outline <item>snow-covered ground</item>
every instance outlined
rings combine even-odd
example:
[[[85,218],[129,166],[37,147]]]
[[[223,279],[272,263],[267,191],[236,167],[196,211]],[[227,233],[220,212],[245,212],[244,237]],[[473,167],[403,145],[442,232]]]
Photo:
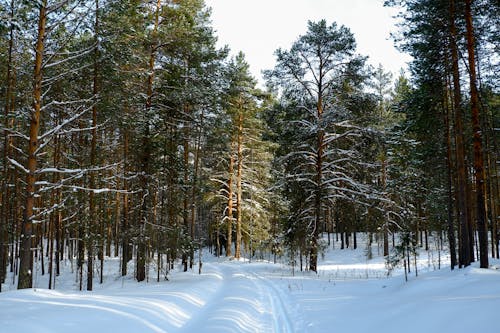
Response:
[[[171,271],[169,281],[137,283],[131,277],[119,278],[118,258],[106,260],[105,282],[100,286],[96,280],[93,292],[80,292],[67,263],[66,273],[57,278],[56,290],[47,290],[47,277],[36,276],[37,289],[17,291],[11,284],[4,284],[0,296],[0,333],[117,332],[121,333],[172,332],[309,332],[500,332],[497,316],[500,306],[500,261],[492,261],[492,269],[483,270],[475,266],[450,272],[446,257],[441,270],[437,270],[437,257],[423,252],[419,260],[419,277],[412,272],[407,283],[399,269],[389,278],[382,258],[378,256],[371,260],[366,260],[363,249],[330,250],[321,261],[318,274],[296,271],[293,276],[290,267],[280,264],[228,260],[216,258],[205,252],[202,275],[198,275],[197,268],[192,272]]]

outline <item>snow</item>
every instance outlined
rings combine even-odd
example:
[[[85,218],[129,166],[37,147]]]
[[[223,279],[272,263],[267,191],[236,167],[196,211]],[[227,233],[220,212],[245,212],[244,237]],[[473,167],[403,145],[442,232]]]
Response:
[[[9,162],[18,168],[22,171],[27,174],[29,173],[29,170],[25,168],[22,164],[15,160],[16,159],[7,158]]]
[[[477,265],[452,271],[448,267],[448,257],[440,256],[442,268],[438,270],[439,258],[435,250],[429,254],[421,250],[417,278],[413,268],[406,283],[401,269],[396,269],[389,277],[383,260],[375,244],[373,248],[374,259],[366,260],[364,245],[359,249],[329,250],[320,262],[318,273],[302,272],[282,263],[274,264],[267,261],[230,260],[214,257],[205,250],[202,274],[198,274],[198,267],[185,273],[175,269],[169,273],[169,281],[155,282],[156,274],[151,264],[149,282],[137,283],[131,276],[119,277],[119,258],[106,258],[103,285],[94,280],[94,292],[80,291],[69,261],[62,262],[64,271],[56,280],[56,290],[43,289],[48,285],[48,278],[35,271],[35,289],[15,291],[10,275],[0,294],[0,333],[65,332],[158,332],[362,332],[377,331],[392,332],[499,332],[495,322],[500,300],[500,261],[491,259],[491,269],[479,269]],[[128,271],[133,272],[132,261]]]

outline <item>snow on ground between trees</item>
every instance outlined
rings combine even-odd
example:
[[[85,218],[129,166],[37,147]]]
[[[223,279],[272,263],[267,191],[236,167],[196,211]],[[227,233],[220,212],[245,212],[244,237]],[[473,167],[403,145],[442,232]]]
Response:
[[[422,252],[419,262],[419,277],[411,273],[409,282],[405,283],[402,273],[398,269],[388,278],[382,257],[366,260],[363,249],[330,250],[320,262],[318,274],[295,271],[294,277],[289,266],[265,262],[229,261],[222,258],[217,259],[205,251],[203,273],[172,271],[169,276],[170,281],[151,282],[156,276],[151,268],[150,283],[137,283],[131,277],[119,278],[118,258],[106,260],[105,284],[97,285],[94,292],[80,292],[68,264],[66,273],[57,278],[56,290],[41,289],[46,285],[46,277],[36,276],[37,288],[17,291],[10,284],[3,284],[6,292],[0,293],[0,333],[73,332],[158,332],[331,332],[336,331],[359,332],[375,331],[394,332],[464,332],[468,331],[497,332],[496,316],[500,303],[500,261],[493,261],[493,269],[480,269],[475,266],[451,272],[447,266],[447,258],[441,258],[443,267],[437,271],[437,258]]]

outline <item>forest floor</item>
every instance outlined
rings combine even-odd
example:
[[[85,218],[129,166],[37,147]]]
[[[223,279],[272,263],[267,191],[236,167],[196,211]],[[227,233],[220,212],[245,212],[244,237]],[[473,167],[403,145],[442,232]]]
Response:
[[[367,261],[364,249],[330,249],[321,260],[318,273],[293,271],[289,266],[266,261],[228,260],[204,252],[202,274],[198,275],[198,267],[185,273],[175,270],[170,272],[168,281],[157,282],[154,267],[150,267],[149,282],[137,283],[131,276],[119,277],[119,258],[106,260],[103,285],[95,282],[94,292],[80,292],[75,273],[71,274],[69,262],[65,266],[66,272],[57,278],[55,290],[47,290],[47,276],[35,276],[36,288],[18,291],[9,283],[4,284],[0,296],[0,333],[117,332],[121,333],[210,332],[380,332],[500,332],[497,317],[500,306],[500,261],[491,261],[491,269],[479,269],[475,264],[465,269],[449,270],[446,256],[436,256],[437,252],[421,252],[418,261],[418,277],[412,269],[407,283],[401,268],[395,269],[389,277],[382,257],[375,254],[373,259]]]

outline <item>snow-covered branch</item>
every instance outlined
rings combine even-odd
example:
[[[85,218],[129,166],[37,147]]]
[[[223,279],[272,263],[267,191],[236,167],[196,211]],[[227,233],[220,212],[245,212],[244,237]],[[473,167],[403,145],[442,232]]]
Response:
[[[10,163],[22,171],[26,174],[30,173],[29,172],[29,170],[24,167],[24,166],[14,159],[13,159],[9,157],[7,158],[9,162]]]

